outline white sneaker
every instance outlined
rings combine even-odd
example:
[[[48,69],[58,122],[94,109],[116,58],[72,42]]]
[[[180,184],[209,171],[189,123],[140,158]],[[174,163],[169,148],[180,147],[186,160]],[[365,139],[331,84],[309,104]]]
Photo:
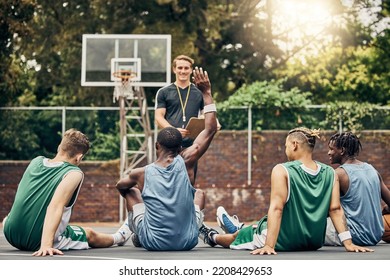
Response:
[[[217,207],[217,220],[218,224],[225,233],[234,233],[239,230],[244,226],[244,223],[240,223],[238,218],[235,214],[234,216],[230,216],[222,206]]]
[[[124,246],[127,242],[131,236],[132,235],[132,231],[130,229],[127,220],[126,222],[122,224],[122,226],[118,229],[117,233],[118,232],[122,235],[123,239],[124,240],[120,242],[116,245],[120,246]]]

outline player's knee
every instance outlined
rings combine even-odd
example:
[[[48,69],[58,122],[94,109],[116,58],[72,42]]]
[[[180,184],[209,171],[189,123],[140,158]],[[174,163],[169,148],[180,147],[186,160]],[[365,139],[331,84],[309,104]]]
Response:
[[[194,204],[198,205],[201,210],[203,210],[205,205],[205,198],[206,196],[204,191],[203,190],[197,189],[195,193],[194,202]]]
[[[128,211],[132,211],[133,206],[137,204],[142,203],[143,201],[142,197],[141,192],[138,188],[132,187],[134,188],[129,189],[125,196],[126,203],[126,207]]]
[[[97,234],[92,228],[86,227],[85,226],[84,230],[86,234],[87,239],[89,244],[94,244],[97,238]]]
[[[202,199],[205,199],[206,193],[205,195],[205,191],[200,189],[197,189],[195,193],[195,197],[196,196]]]

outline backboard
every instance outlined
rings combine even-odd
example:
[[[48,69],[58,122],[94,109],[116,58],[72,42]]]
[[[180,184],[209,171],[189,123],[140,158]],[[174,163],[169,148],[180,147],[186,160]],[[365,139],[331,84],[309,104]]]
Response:
[[[132,86],[147,87],[161,87],[171,83],[171,35],[139,34],[83,34],[82,50],[81,83],[82,86],[100,87],[115,87],[120,81],[112,75],[119,71],[129,71],[136,73],[136,77],[132,80]]]

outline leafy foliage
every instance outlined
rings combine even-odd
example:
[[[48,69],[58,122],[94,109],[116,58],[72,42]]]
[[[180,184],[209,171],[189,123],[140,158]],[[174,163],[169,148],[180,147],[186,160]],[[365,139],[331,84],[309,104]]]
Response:
[[[318,104],[324,103],[330,100],[339,101],[353,101],[357,100],[385,105],[390,99],[390,82],[389,66],[383,65],[379,60],[380,54],[373,48],[351,48],[343,49],[339,47],[335,47],[329,49],[321,55],[309,58],[304,61],[296,61],[288,63],[286,70],[279,70],[279,75],[288,77],[287,85],[297,85],[299,88],[308,90],[313,93],[313,101]]]
[[[211,79],[214,97],[221,107],[219,117],[224,129],[246,129],[248,121],[247,111],[232,111],[232,106],[251,106],[255,129],[288,129],[296,125],[316,126],[324,119],[323,115],[308,115],[305,105],[344,102],[390,105],[390,58],[389,53],[390,33],[388,28],[377,31],[389,16],[389,1],[355,1],[349,9],[337,0],[326,1],[332,8],[332,18],[342,18],[343,24],[337,25],[335,20],[323,31],[326,36],[307,37],[293,49],[287,51],[280,47],[289,40],[289,32],[278,33],[273,24],[278,12],[277,1],[245,0],[208,0],[193,1],[185,0],[119,1],[91,0],[57,1],[45,0],[0,0],[0,106],[118,106],[112,102],[112,88],[84,88],[80,86],[82,34],[172,34],[172,57],[183,53],[195,58],[195,64],[207,70]],[[51,155],[55,150],[60,138],[61,125],[59,112],[19,112],[13,116],[9,115],[16,112],[0,111],[0,157],[6,159],[27,159],[37,154]],[[118,157],[117,128],[117,117],[84,111],[84,115],[72,114],[67,115],[67,127],[74,126],[86,132],[95,144],[89,157],[99,159],[112,159]],[[353,117],[354,122],[369,128],[370,116],[363,112]],[[369,11],[374,21],[367,25],[358,20],[362,10]],[[157,88],[146,88],[148,104],[153,104]],[[381,127],[389,129],[388,116],[383,116]],[[313,56],[307,56],[304,51],[310,49],[315,51]],[[329,115],[326,125],[336,125]],[[337,114],[332,111],[322,113]]]
[[[37,117],[37,112],[25,111],[1,111],[0,114],[1,119],[0,126],[0,159],[6,159],[23,160],[30,159],[41,154],[49,156],[54,155],[46,152],[48,147],[46,144],[41,141],[49,140],[58,145],[60,141],[60,136],[55,133],[56,132],[45,130],[50,133],[45,135],[40,135],[40,129],[46,126],[39,126],[30,120]],[[49,123],[53,126],[53,121]],[[53,151],[51,152],[56,152],[56,147]]]
[[[308,92],[301,93],[299,89],[295,88],[285,91],[282,86],[283,80],[275,81],[268,81],[256,82],[242,87],[225,101],[219,104],[219,108],[226,112],[230,108],[244,106],[254,108],[258,108],[257,112],[254,116],[253,122],[255,130],[268,129],[287,129],[299,125],[307,124],[300,117],[306,113],[306,107],[311,104],[310,98],[312,93]],[[234,129],[246,129],[247,117],[234,114],[223,114],[220,118],[220,112],[219,117],[222,123],[226,123],[235,124]]]
[[[119,158],[120,152],[120,140],[119,133],[117,132],[104,133],[97,131],[95,135],[95,141],[92,142],[92,146],[86,157],[87,160],[107,160],[112,159]]]
[[[326,112],[326,119],[322,123],[323,126],[327,126],[330,125],[332,129],[337,130],[357,132],[364,129],[364,123],[368,121],[373,119],[375,105],[365,102],[361,103],[357,102],[329,102],[325,110]]]

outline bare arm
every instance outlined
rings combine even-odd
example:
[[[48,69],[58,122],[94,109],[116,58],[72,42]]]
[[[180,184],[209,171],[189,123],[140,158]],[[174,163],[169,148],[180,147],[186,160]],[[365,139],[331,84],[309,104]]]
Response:
[[[330,202],[329,215],[338,233],[344,232],[349,230],[343,210],[340,203],[340,191],[339,178],[336,173],[335,175],[335,179],[332,192],[331,200]]]
[[[280,229],[283,211],[284,206],[287,200],[288,194],[287,176],[286,171],[283,166],[279,164],[274,167],[271,174],[271,185],[270,206],[268,212],[267,235],[264,247],[255,250],[250,253],[253,254],[276,254],[275,249],[274,250],[276,244]]]
[[[159,128],[172,127],[166,119],[165,120],[166,108],[157,108],[155,111],[155,118],[156,124],[157,124]]]
[[[349,179],[348,175],[344,169],[345,168],[336,168],[336,170],[335,171],[338,177],[339,181],[339,184],[340,194],[338,195],[342,196],[346,194],[349,188]]]
[[[64,208],[69,202],[80,183],[83,178],[83,174],[78,171],[72,171],[67,174],[58,186],[48,207],[45,218],[44,223],[41,241],[41,246],[39,250],[33,253],[33,256],[43,256],[47,255],[64,254],[59,250],[53,248],[55,234],[60,224]]]
[[[125,197],[128,192],[132,187],[136,186],[142,191],[144,183],[144,177],[145,167],[141,167],[143,168],[138,168],[134,169],[130,172],[129,176],[119,180],[116,185],[116,187],[120,194],[124,197]]]
[[[186,164],[191,166],[205,153],[209,146],[217,130],[216,112],[205,112],[205,129],[198,135],[194,141],[193,145],[186,149],[182,152],[182,156],[186,162]],[[195,67],[193,74],[194,83],[199,89],[202,93],[205,106],[213,104],[213,99],[211,93],[211,86],[207,72],[202,70],[202,68]]]
[[[334,225],[336,230],[339,234],[344,232],[349,231],[343,209],[340,203],[340,192],[339,179],[336,173],[335,175],[335,179],[333,187],[330,205],[329,210],[329,215]],[[371,252],[374,250],[364,247],[358,246],[352,243],[352,239],[347,239],[342,242],[346,250],[350,252]]]

